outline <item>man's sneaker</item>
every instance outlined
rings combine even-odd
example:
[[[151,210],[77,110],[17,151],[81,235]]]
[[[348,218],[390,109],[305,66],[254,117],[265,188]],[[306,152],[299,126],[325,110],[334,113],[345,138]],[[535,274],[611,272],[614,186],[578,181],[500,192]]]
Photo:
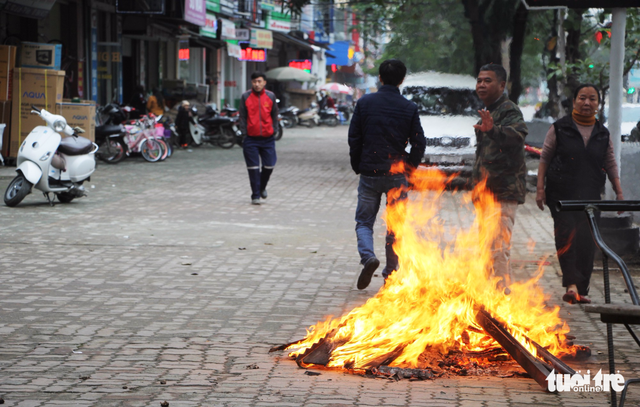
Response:
[[[377,258],[371,257],[366,261],[358,279],[357,283],[357,287],[360,291],[368,287],[371,281],[371,279],[375,271],[379,267],[380,262]]]
[[[268,196],[267,192],[266,190],[262,190],[260,193],[260,194],[262,198],[262,199],[266,199]]]
[[[252,205],[259,205],[261,204],[260,199],[256,198],[257,199],[252,199],[251,202]]]

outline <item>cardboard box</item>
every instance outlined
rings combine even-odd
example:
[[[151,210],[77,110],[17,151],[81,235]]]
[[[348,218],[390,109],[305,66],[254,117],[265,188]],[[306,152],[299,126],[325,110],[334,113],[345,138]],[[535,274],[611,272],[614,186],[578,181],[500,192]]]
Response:
[[[0,76],[5,76],[15,67],[16,63],[16,53],[17,47],[13,46],[4,45],[0,45]]]
[[[83,100],[79,103],[73,103],[68,99],[64,99],[63,102],[57,105],[58,109],[56,113],[66,118],[67,124],[71,127],[79,127],[86,131],[81,136],[95,142],[95,126],[96,106],[94,101]]]
[[[60,44],[37,43],[27,42],[21,42],[20,62],[22,67],[46,69],[60,70],[61,64],[62,45]]]
[[[0,101],[6,101],[11,100],[12,86],[12,78],[13,72],[16,62],[16,54],[17,46],[0,45]]]
[[[0,144],[0,152],[3,157],[9,157],[11,117],[11,101],[4,101],[0,103],[0,123],[6,124],[2,137]]]
[[[8,157],[16,157],[18,148],[34,127],[46,124],[39,115],[31,114],[31,105],[55,113],[57,104],[62,103],[62,98],[65,72],[46,69],[20,68],[14,68],[13,97],[11,107],[11,133]]]
[[[9,70],[6,74],[0,74],[0,101],[9,101],[12,99],[13,79],[13,70]]]

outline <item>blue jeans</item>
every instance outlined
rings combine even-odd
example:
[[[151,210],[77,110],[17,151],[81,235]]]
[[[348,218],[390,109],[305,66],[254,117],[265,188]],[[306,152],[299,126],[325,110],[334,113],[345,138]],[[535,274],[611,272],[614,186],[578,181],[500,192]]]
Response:
[[[256,199],[260,198],[260,192],[265,190],[271,174],[276,163],[277,159],[275,147],[275,139],[273,136],[269,137],[251,137],[249,136],[245,138],[243,145],[243,152],[249,176],[252,193],[251,199]]]
[[[380,206],[382,194],[387,194],[387,204],[389,204],[388,191],[395,188],[405,187],[399,199],[407,199],[406,187],[408,186],[407,178],[402,174],[397,175],[376,177],[361,175],[358,190],[358,201],[355,218],[356,222],[356,231],[358,246],[358,251],[363,265],[370,257],[375,257],[373,235],[373,229]],[[386,265],[382,273],[385,279],[394,271],[398,269],[398,258],[393,249],[393,245],[395,241],[395,235],[389,230],[387,230],[385,247],[386,257]]]

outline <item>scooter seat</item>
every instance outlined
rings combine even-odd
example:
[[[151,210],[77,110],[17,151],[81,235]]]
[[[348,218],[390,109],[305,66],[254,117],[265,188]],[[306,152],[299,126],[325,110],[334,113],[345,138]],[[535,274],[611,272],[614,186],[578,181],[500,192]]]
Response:
[[[83,137],[67,137],[62,139],[58,148],[57,151],[63,154],[70,156],[86,154],[92,151],[93,146],[91,141]]]
[[[96,126],[95,128],[95,132],[96,136],[100,136],[104,137],[115,134],[120,134],[122,131],[122,127],[119,125],[104,125],[100,126]]]

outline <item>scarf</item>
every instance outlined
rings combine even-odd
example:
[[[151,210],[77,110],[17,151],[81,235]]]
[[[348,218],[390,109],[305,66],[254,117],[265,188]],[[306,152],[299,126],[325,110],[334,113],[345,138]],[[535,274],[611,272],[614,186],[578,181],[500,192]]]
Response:
[[[593,126],[595,123],[596,119],[595,114],[590,116],[585,115],[581,114],[576,110],[574,109],[572,112],[572,119],[578,124],[584,126]]]

